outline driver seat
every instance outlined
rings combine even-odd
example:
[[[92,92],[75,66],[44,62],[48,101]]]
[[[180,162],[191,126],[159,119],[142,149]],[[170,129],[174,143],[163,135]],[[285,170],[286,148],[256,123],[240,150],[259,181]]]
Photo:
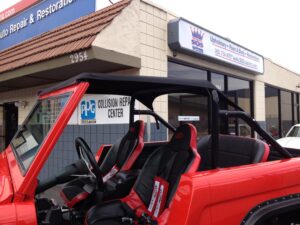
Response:
[[[100,169],[103,175],[103,181],[104,183],[113,177],[120,171],[130,170],[138,157],[142,151],[144,144],[144,131],[145,125],[142,120],[137,120],[129,129],[129,130],[124,137],[120,139],[111,147],[100,166]],[[89,187],[91,183],[90,178],[78,178],[68,183],[62,188],[61,195],[65,202],[68,207],[71,208],[88,197],[91,192]]]
[[[157,224],[166,224],[169,213],[169,207],[171,203],[181,176],[183,174],[191,173],[197,171],[200,161],[200,157],[197,151],[196,144],[197,130],[192,124],[184,124],[178,128],[168,144],[160,147],[152,153],[144,165],[133,188],[128,196],[120,200],[115,200],[101,203],[93,207],[87,212],[85,220],[85,225],[113,225],[136,224]],[[142,222],[149,221],[146,223]]]

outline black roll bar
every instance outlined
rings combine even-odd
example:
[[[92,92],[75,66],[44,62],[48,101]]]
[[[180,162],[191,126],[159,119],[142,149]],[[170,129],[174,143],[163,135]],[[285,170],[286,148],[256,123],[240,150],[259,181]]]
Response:
[[[174,132],[176,131],[176,128],[163,119],[163,118],[153,111],[151,110],[136,110],[134,107],[136,99],[134,95],[131,99],[130,105],[130,109],[129,122],[130,126],[132,126],[134,122],[134,115],[150,115],[154,117],[156,121],[158,121],[160,122],[169,129]]]
[[[239,118],[243,120],[252,128],[269,144],[284,157],[287,158],[292,158],[293,156],[284,148],[272,137],[263,129],[260,126],[255,119],[251,118],[251,116],[247,113],[243,111],[236,111],[220,110],[219,113],[220,116],[233,117]]]
[[[218,94],[214,89],[211,93],[211,97],[212,101],[211,102],[212,120],[211,139],[212,137],[211,148],[212,148],[211,155],[211,160],[212,168],[214,169],[218,168],[219,164],[219,135],[220,131],[219,120],[219,98]]]
[[[130,103],[129,119],[129,125],[130,127],[133,126],[134,120],[134,115],[135,107],[134,109],[135,103],[135,99],[136,101],[135,97],[132,97]]]
[[[174,132],[176,131],[176,128],[174,127],[170,124],[157,114],[153,111],[149,110],[134,110],[133,113],[135,115],[150,115],[154,117],[156,121],[159,121],[165,126]]]

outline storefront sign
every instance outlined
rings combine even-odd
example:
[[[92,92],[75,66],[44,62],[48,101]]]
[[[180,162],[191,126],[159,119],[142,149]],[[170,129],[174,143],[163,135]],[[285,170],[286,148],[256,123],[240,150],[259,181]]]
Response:
[[[130,97],[126,96],[112,95],[85,95],[81,101],[79,105],[78,115],[79,117],[79,124],[125,124],[129,122],[129,115]]]
[[[264,71],[264,64],[262,56],[236,44],[230,41],[189,22],[183,19],[175,19],[177,20],[170,21],[168,27],[168,37],[169,45],[171,49],[179,52],[187,53],[191,53],[198,56],[228,64],[255,73],[262,74]]]
[[[7,2],[8,6],[7,8],[0,12],[0,22],[11,17],[24,10],[30,6],[33,5],[39,1],[40,0],[14,0],[16,1]]]
[[[0,51],[13,46],[33,37],[43,33],[70,22],[78,18],[91,13],[95,11],[95,0],[45,0],[20,14],[12,18],[7,20],[0,24]]]

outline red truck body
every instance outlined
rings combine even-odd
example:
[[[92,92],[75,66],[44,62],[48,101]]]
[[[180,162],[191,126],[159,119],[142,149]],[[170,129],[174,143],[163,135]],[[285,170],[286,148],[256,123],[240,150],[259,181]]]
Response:
[[[300,187],[300,158],[281,159],[254,164],[223,168],[217,168],[205,171],[199,171],[192,174],[182,176],[170,208],[170,214],[167,225],[236,225],[247,224],[247,220],[261,208],[269,204],[274,204],[274,210],[277,206],[276,203],[280,202],[284,202],[284,199],[299,199]],[[54,146],[70,118],[73,112],[89,86],[89,82],[79,82],[68,86],[40,95],[38,99],[42,100],[67,93],[71,93],[69,100],[43,142],[38,153],[26,173],[22,171],[11,145],[6,149],[0,153],[0,224],[11,225],[34,225],[39,224],[38,218],[36,214],[35,191],[38,184],[38,175],[49,156]],[[101,152],[97,155],[97,159],[99,159],[103,149],[101,147]]]

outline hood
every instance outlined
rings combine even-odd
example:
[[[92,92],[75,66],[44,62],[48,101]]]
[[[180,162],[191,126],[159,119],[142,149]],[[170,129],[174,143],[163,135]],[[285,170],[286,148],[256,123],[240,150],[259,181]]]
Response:
[[[283,147],[296,149],[300,149],[300,137],[286,137],[284,138],[278,139],[277,142]]]
[[[1,154],[0,152],[0,204],[7,203],[12,201],[13,193],[12,185],[11,180],[10,172],[9,170],[8,163],[5,152],[4,150]]]

